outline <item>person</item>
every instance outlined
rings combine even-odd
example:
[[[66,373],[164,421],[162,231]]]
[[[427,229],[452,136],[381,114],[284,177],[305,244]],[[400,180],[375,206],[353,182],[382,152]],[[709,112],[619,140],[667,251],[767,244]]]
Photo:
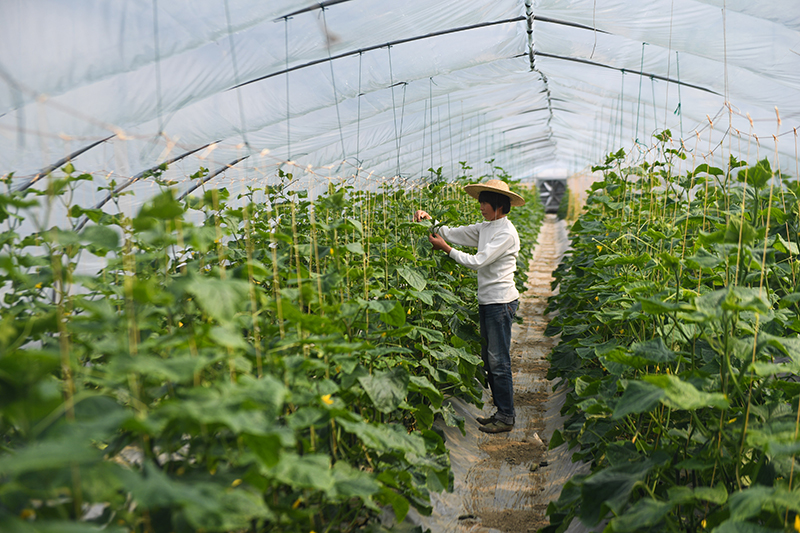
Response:
[[[429,234],[429,240],[435,250],[442,250],[460,265],[477,271],[480,334],[482,339],[482,355],[484,369],[497,412],[489,417],[478,417],[479,429],[486,433],[500,433],[513,430],[515,416],[510,356],[511,327],[517,311],[519,294],[514,277],[520,245],[518,233],[507,217],[511,207],[524,205],[524,199],[510,190],[508,184],[501,180],[491,179],[484,183],[465,185],[465,191],[479,201],[481,214],[486,221],[475,224],[453,228],[441,226],[438,234]],[[453,248],[448,241],[456,245],[478,248],[474,255]],[[414,220],[431,219],[430,215],[421,209],[414,213]]]

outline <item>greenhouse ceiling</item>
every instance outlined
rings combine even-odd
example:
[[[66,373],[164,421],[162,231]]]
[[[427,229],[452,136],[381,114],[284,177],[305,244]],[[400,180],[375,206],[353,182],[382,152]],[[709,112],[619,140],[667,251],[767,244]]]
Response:
[[[426,180],[438,166],[447,178],[456,175],[463,160],[478,174],[499,166],[518,178],[562,177],[584,171],[618,148],[646,157],[656,132],[671,129],[674,149],[682,145],[695,158],[722,163],[731,154],[743,159],[771,158],[787,172],[795,174],[800,106],[800,3],[795,0],[536,0],[445,0],[214,1],[4,0],[0,5],[0,161],[3,176],[13,172],[14,188],[28,187],[66,161],[121,190],[148,191],[147,170],[168,161],[168,175],[189,191],[189,177],[205,166],[208,178],[229,187],[270,182],[280,169],[311,179],[338,177],[368,180]],[[93,191],[86,201],[103,203],[103,195]]]

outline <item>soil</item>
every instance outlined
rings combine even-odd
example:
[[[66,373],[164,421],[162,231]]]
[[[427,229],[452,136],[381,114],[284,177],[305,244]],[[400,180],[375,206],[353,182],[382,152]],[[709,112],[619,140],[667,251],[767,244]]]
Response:
[[[482,523],[484,527],[497,529],[504,532],[527,533],[533,533],[537,531],[541,528],[546,526],[550,523],[544,516],[546,505],[540,504],[529,510],[507,510],[486,512],[481,515]]]

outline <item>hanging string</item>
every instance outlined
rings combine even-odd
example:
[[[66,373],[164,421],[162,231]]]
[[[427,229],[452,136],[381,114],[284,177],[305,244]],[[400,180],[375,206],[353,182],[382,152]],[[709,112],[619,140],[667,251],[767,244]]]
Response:
[[[678,105],[675,111],[675,113],[679,115],[680,129],[680,134],[681,144],[683,144],[683,140],[684,134],[683,130],[682,111],[681,88],[680,79],[679,56],[679,52],[677,51],[675,52],[676,58],[676,62],[677,78],[678,82],[677,86],[678,90]]]
[[[156,66],[155,75],[157,98],[158,132],[158,136],[162,135],[163,131],[162,100],[161,75],[160,68],[160,54],[159,35],[158,12],[158,7],[157,0],[153,0],[153,22],[154,44],[154,50]]]
[[[637,101],[636,122],[636,126],[634,138],[636,144],[640,144],[639,135],[639,129],[640,107],[641,99],[642,81],[642,77],[644,77],[640,74],[644,72],[643,65],[644,57],[644,53],[645,47],[647,43],[643,42],[642,45],[642,51],[640,67],[639,86],[639,92]]]
[[[624,79],[625,73],[623,70],[621,73],[621,90],[620,94],[619,131],[619,145],[621,149],[623,142],[623,135],[622,128],[623,130],[624,107]]]
[[[672,51],[672,35],[674,15],[674,0],[671,1],[670,18],[669,31],[668,48],[668,52]],[[665,93],[665,121],[664,119],[665,128],[668,121],[669,97],[669,86],[668,84]],[[668,54],[667,75],[667,79],[669,79],[671,68],[671,55],[669,52]],[[678,88],[680,88],[680,84],[678,84]]]
[[[231,56],[232,65],[234,74],[234,78],[236,86],[239,86],[240,82],[238,71],[233,33],[231,27],[231,23],[228,0],[225,0],[225,11]],[[241,92],[241,88],[237,88],[236,91],[240,117],[243,143],[249,150],[250,146],[246,134],[247,130]]]
[[[452,120],[450,97],[448,92],[447,98],[448,108],[448,120],[449,138],[450,156],[451,176],[455,177],[454,167],[453,148]]]
[[[654,131],[658,131],[657,114],[657,108],[655,94],[654,79],[652,76],[650,77],[651,83],[652,97],[654,112]]]
[[[434,145],[433,134],[433,111],[432,88],[433,83],[432,76],[429,80],[429,95],[430,105],[429,103],[430,120],[429,122],[431,130],[430,139],[431,144],[430,157],[430,169],[434,168],[433,159],[433,149]],[[431,177],[432,175],[432,170],[431,171]]]
[[[362,85],[362,64],[363,54],[359,51],[359,64],[358,85],[357,108],[357,121],[356,144],[356,153],[357,175],[362,165],[360,158],[360,131],[361,109]]]
[[[399,176],[400,156],[400,148],[402,145],[402,139],[404,123],[404,111],[406,100],[406,93],[408,84],[405,82],[403,82],[403,96],[401,104],[401,108],[400,127],[398,143],[398,153],[397,155],[398,159],[397,163],[398,167],[398,174]]]
[[[387,46],[389,70],[390,76],[390,84],[392,100],[392,105],[394,124],[396,148],[396,175],[399,176],[400,172],[400,138],[398,132],[395,97],[392,62],[391,51],[391,46]],[[405,89],[404,91],[404,101],[405,99]]]
[[[421,162],[421,166],[420,179],[424,175],[425,157],[425,145],[426,127],[427,111],[428,103],[426,100],[425,104],[425,108],[423,114],[423,127],[422,148],[422,152],[420,160]]]
[[[290,95],[289,72],[288,68],[289,64],[288,25],[289,17],[284,17],[285,35],[285,53],[286,75],[285,82],[286,80],[286,100],[287,134],[287,160],[291,160],[291,146],[290,123]]]
[[[329,60],[328,63],[330,67],[332,84],[338,125],[342,150],[342,163],[346,162],[346,153],[341,120],[339,106],[338,96],[336,88],[330,44],[331,39],[329,35],[325,12],[326,8],[323,6],[321,10],[323,21],[326,42]]]

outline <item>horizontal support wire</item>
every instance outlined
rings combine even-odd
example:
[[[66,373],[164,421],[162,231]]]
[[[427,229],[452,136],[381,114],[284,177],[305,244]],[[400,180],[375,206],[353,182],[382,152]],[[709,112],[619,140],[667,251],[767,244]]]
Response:
[[[110,200],[122,191],[134,183],[151,173],[157,170],[163,165],[170,165],[201,150],[222,141],[215,141],[204,145],[174,157],[139,173],[114,189],[113,191],[108,193],[106,197],[93,207],[93,209],[100,209]],[[81,230],[88,221],[88,217],[84,217],[76,227],[76,231]]]
[[[468,26],[429,33],[424,35],[400,39],[351,51],[328,57],[322,58],[274,72],[242,83],[234,86],[227,90],[231,90],[290,72],[294,71],[350,56],[361,54],[365,52],[371,51],[434,37],[475,29],[510,23],[524,21],[526,17],[517,17],[498,21],[481,23]]]
[[[618,67],[584,59],[557,55],[536,51],[533,53],[537,56],[574,62],[619,71],[625,73],[648,77],[675,84],[696,89],[719,96],[723,95],[711,89],[697,85],[692,84],[673,79],[666,76]]]
[[[110,136],[97,141],[89,145],[79,149],[71,153],[65,157],[50,165],[44,168],[30,178],[29,181],[15,190],[17,192],[25,191],[42,178],[50,174],[54,170],[64,165],[68,162],[89,150],[113,138],[115,135]]]
[[[326,0],[328,1],[323,1],[313,6],[310,6],[276,18],[273,22],[277,22],[286,18],[290,18],[297,15],[308,12],[314,11],[318,9],[324,9],[330,6],[351,1],[349,0]]]

